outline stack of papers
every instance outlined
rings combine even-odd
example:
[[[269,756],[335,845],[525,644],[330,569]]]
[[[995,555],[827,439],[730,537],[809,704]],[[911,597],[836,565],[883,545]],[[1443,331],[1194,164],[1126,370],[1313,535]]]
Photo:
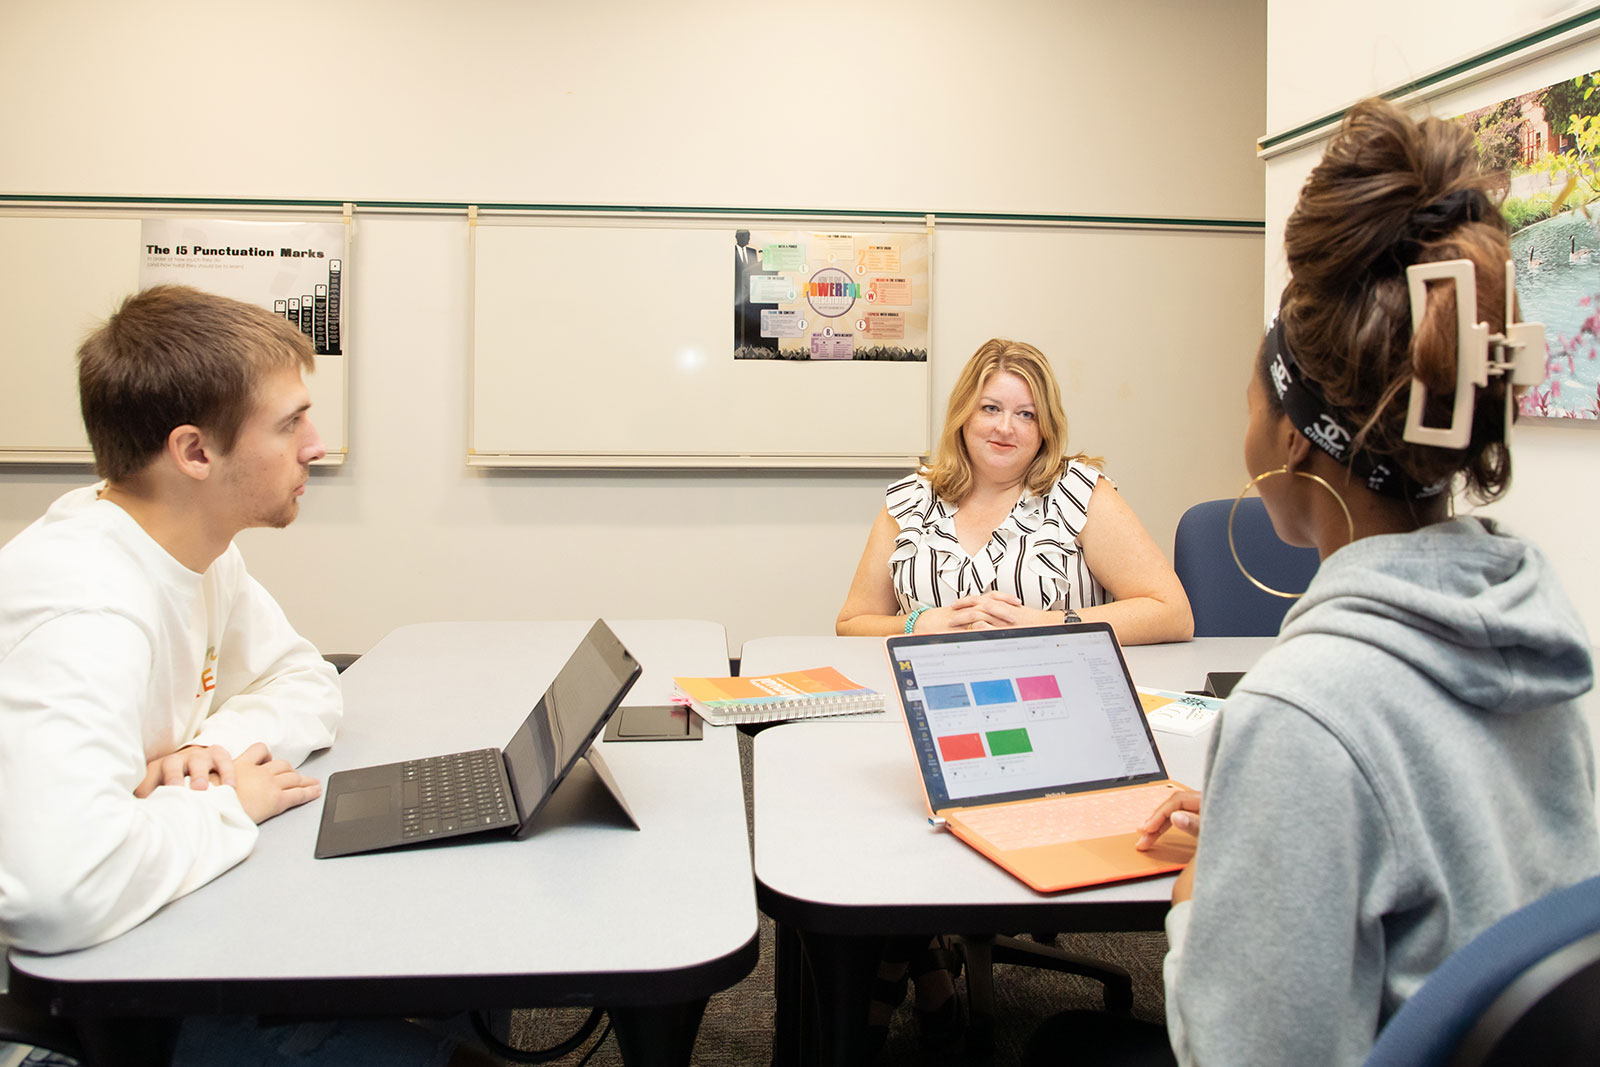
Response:
[[[1187,736],[1198,734],[1210,726],[1224,702],[1217,698],[1139,686],[1137,690],[1152,729]]]

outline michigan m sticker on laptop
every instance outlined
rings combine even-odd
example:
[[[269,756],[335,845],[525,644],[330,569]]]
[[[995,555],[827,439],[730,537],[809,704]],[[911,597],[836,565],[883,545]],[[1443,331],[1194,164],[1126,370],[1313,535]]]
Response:
[[[1053,627],[893,637],[886,642],[898,697],[916,754],[929,810],[959,838],[1037,890],[1048,892],[1173,872],[1193,857],[1195,838],[1170,828],[1150,851],[1136,851],[1139,827],[1170,794],[1188,788],[1170,780],[1110,626],[1102,622]]]

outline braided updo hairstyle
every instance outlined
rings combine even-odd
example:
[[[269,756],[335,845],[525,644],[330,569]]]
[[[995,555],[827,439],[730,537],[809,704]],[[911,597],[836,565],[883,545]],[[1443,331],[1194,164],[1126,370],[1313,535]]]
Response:
[[[1413,444],[1402,439],[1413,373],[1429,392],[1425,424],[1448,425],[1456,381],[1457,343],[1455,285],[1430,282],[1426,314],[1414,336],[1405,267],[1414,263],[1468,258],[1476,266],[1477,320],[1502,333],[1505,325],[1505,264],[1511,253],[1504,219],[1491,195],[1497,181],[1481,173],[1470,133],[1459,125],[1431,118],[1415,121],[1394,105],[1374,98],[1354,106],[1305,185],[1285,228],[1285,251],[1291,275],[1279,314],[1285,338],[1304,375],[1318,385],[1331,408],[1356,430],[1353,448],[1396,465],[1419,486],[1455,478],[1475,501],[1493,500],[1509,487],[1510,457],[1506,443],[1506,380],[1493,376],[1477,398],[1469,445],[1460,450]],[[1265,383],[1270,352],[1257,361]]]

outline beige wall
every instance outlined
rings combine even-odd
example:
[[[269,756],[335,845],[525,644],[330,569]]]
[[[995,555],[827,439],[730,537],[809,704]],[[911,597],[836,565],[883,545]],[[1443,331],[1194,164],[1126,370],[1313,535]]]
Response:
[[[1264,2],[1212,5],[1045,3],[871,5],[865,13],[749,22],[748,4],[370,3],[333,5],[54,4],[9,11],[0,44],[0,97],[36,103],[0,112],[0,192],[890,208],[1260,218],[1264,185],[1253,145],[1263,126]],[[240,537],[248,562],[304,632],[327,650],[363,651],[396,625],[430,619],[686,616],[724,621],[733,648],[760,634],[829,632],[890,472],[486,472],[465,467],[469,302],[465,222],[457,215],[360,214],[351,259],[350,460],[317,473],[295,526]],[[1233,493],[1241,479],[1242,391],[1262,300],[1260,236],[947,228],[936,237],[933,385],[939,407],[963,358],[993,333],[1031,339],[1051,354],[1066,389],[1074,443],[1100,453],[1163,549],[1189,502]],[[85,471],[0,468],[0,539],[10,538]],[[1016,268],[1014,296],[989,307],[961,305],[964,277]],[[599,378],[583,402],[601,419],[626,419]],[[283,41],[324,40],[317,62],[280,55]]]
[[[1269,136],[1331,113],[1357,99],[1411,81],[1585,9],[1589,4],[1456,2],[1437,0],[1402,5],[1366,0],[1326,10],[1290,0],[1269,2],[1267,113]],[[1550,557],[1592,635],[1600,634],[1600,574],[1594,533],[1600,526],[1600,424],[1526,420],[1518,424],[1513,437],[1513,487],[1503,499],[1483,510],[1538,543]],[[1592,39],[1512,69],[1496,72],[1449,89],[1421,105],[1432,114],[1453,115],[1600,67],[1600,43]],[[1267,164],[1265,297],[1271,311],[1286,275],[1281,248],[1282,228],[1302,182],[1321,154],[1319,143],[1271,158]]]

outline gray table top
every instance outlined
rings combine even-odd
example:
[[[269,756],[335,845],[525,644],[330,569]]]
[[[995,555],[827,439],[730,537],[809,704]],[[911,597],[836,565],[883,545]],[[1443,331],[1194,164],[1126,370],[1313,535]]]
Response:
[[[753,962],[757,921],[735,734],[710,729],[700,742],[604,744],[605,758],[642,828],[627,830],[558,794],[532,836],[521,842],[492,835],[466,843],[319,860],[311,855],[323,803],[316,801],[265,823],[255,853],[240,865],[112,942],[55,957],[13,953],[13,973],[66,982],[138,984],[383,979],[563,975],[574,981],[574,1003],[589,1002],[581,975],[652,974],[670,986],[673,974],[737,956]],[[343,675],[347,716],[336,745],[306,763],[309,774],[505,743],[588,628],[589,622],[426,623],[395,630]],[[720,623],[651,620],[614,622],[613,627],[645,669],[624,704],[665,703],[674,674],[726,674],[726,636]],[[655,1001],[686,999],[661,993]]]
[[[950,834],[932,831],[908,735],[897,709],[890,713],[831,718],[776,726],[756,736],[754,769],[755,869],[763,910],[783,920],[828,933],[925,933],[932,930],[1024,930],[1031,921],[1059,930],[1157,927],[1166,911],[1172,875],[1055,894],[1038,894]],[[742,674],[761,674],[829,665],[871,688],[892,694],[893,679],[882,638],[805,637],[761,637],[743,645]],[[1200,688],[1208,671],[1245,671],[1273,644],[1273,638],[1202,638],[1185,643],[1125,647],[1123,652],[1136,685],[1180,691]],[[1171,777],[1200,787],[1210,732],[1190,737],[1155,732]],[[1600,741],[1600,691],[1592,691],[1582,701],[1594,741]],[[952,918],[974,922],[969,929],[952,923]]]
[[[1057,894],[1039,894],[948,833],[932,831],[907,731],[897,710],[891,715],[855,716],[788,724],[763,731],[754,742],[755,871],[765,910],[786,921],[831,933],[1013,930],[1041,921],[1053,929],[1134,929],[1158,926],[1171,894],[1171,875]],[[882,638],[761,638],[745,643],[741,671],[747,675],[830,664],[861,683],[891,694],[893,682]],[[1207,670],[1245,670],[1272,642],[1266,638],[1211,638],[1180,644],[1129,647],[1123,650],[1136,685],[1177,690],[1199,687]],[[1156,737],[1171,776],[1199,787],[1210,733],[1188,737],[1157,732]]]

